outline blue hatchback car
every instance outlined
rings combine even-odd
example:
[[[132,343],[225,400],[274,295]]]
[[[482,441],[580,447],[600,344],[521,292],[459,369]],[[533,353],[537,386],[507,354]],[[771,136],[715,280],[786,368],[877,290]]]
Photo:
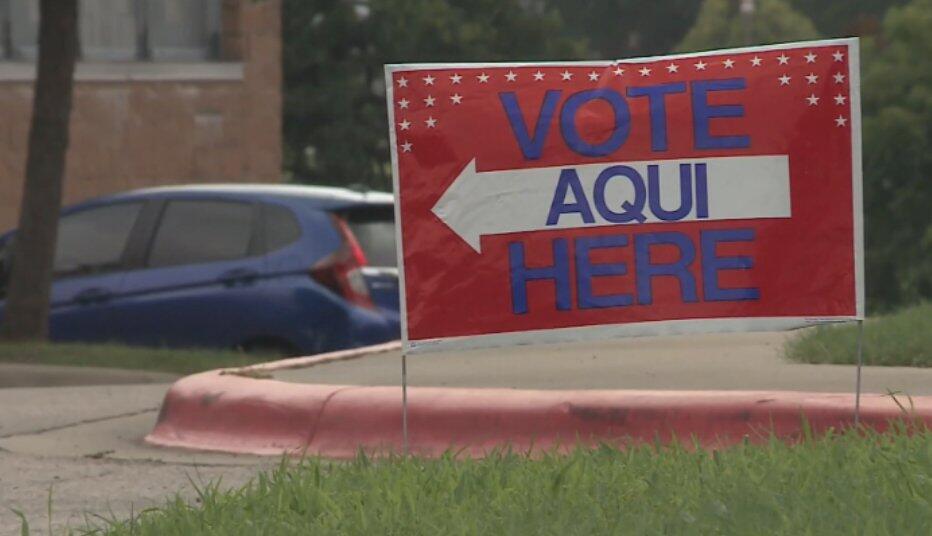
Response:
[[[97,199],[62,210],[54,268],[50,330],[52,341],[113,342],[144,346],[237,348],[288,355],[316,353],[383,342],[399,338],[398,275],[396,264],[393,201],[391,194],[375,192],[361,193],[339,188],[275,185],[205,185],[144,189]],[[15,231],[0,236],[0,322],[3,314],[3,294],[9,271],[11,246]]]

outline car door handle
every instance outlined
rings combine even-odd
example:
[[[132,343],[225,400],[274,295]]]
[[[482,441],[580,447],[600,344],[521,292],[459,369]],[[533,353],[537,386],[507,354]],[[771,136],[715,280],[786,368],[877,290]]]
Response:
[[[224,286],[248,285],[254,283],[258,277],[258,273],[250,269],[241,268],[237,269],[233,269],[220,275],[219,280]]]
[[[88,305],[106,302],[112,298],[112,293],[108,289],[97,287],[94,287],[83,290],[75,295],[74,301],[82,305]]]

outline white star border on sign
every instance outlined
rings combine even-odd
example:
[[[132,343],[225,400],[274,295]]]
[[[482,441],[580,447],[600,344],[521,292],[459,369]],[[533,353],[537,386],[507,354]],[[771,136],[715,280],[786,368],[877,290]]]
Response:
[[[845,51],[818,47],[812,50],[789,49],[729,57],[712,55],[698,57],[690,63],[688,57],[666,62],[656,61],[643,63],[636,69],[641,77],[651,77],[656,70],[668,75],[680,75],[679,66],[692,64],[695,72],[702,71],[710,73],[723,70],[735,70],[735,74],[740,76],[741,68],[765,68],[772,61],[788,70],[777,77],[778,87],[786,87],[788,91],[804,101],[806,107],[819,107],[823,99],[835,106],[845,106],[849,103],[845,88],[840,91],[820,93],[816,87],[811,88],[817,91],[799,95],[792,88],[817,86],[827,90],[829,84],[819,84],[820,80],[829,77],[836,86],[847,84],[845,66],[836,64],[845,62]],[[423,74],[413,72],[395,79],[396,87],[411,90],[411,79],[420,88],[436,87],[439,79],[443,83],[448,79],[450,85],[461,85],[465,77],[459,73],[447,71]],[[496,68],[492,71],[477,71],[472,74],[480,84],[489,83],[493,77],[503,76],[502,82],[513,83],[525,76],[536,82],[545,82],[547,73],[540,68],[532,66],[526,70],[519,67],[505,70]],[[597,82],[603,79],[603,74],[622,78],[626,69],[617,61],[605,66],[605,71],[574,72],[567,68],[555,73],[563,82],[577,84],[576,75],[582,80]],[[429,94],[424,98],[416,93],[396,100],[396,106],[401,110],[410,111],[412,100],[422,99],[426,108],[436,107],[442,99],[449,98],[448,106],[456,106],[464,103],[464,94],[456,93],[434,96]],[[418,130],[412,120],[425,122],[420,128],[434,129],[439,128],[439,119],[433,115],[427,117],[404,119],[396,125],[400,131]],[[801,65],[814,64],[826,67],[833,63],[837,66],[834,73],[812,72],[805,74],[793,70],[794,61],[797,70]],[[831,119],[838,128],[849,126],[849,117],[841,114]],[[413,152],[413,142],[407,140],[397,147],[403,152]],[[797,76],[802,77],[805,82],[802,86],[790,82]],[[566,67],[578,67],[574,64]]]
[[[785,88],[786,95],[798,95],[793,89],[808,87],[814,91],[808,91],[799,97],[807,108],[816,110],[823,101],[832,102],[837,106],[845,106],[848,100],[844,90],[830,93],[828,84],[820,83],[824,79],[830,77],[835,84],[845,85],[846,81],[846,74],[843,70],[830,75],[824,72],[812,71],[806,73],[793,70],[791,59],[798,54],[801,61],[796,63],[797,67],[807,65],[819,64],[820,54],[831,59],[831,63],[837,64],[844,61],[844,51],[830,49],[826,50],[821,48],[807,51],[792,50],[780,51],[778,55],[771,56],[764,54],[755,55],[750,62],[751,67],[761,67],[764,59],[775,58],[777,66],[783,66],[788,71],[782,73],[776,78],[778,87]],[[830,120],[838,128],[848,127],[851,119],[845,114],[839,114]],[[804,84],[793,86],[790,81],[797,76],[803,78]],[[822,60],[822,67],[830,67]]]

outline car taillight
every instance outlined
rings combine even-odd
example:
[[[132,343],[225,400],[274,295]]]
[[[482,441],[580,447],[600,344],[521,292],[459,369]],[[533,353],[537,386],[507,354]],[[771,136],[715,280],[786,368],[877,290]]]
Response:
[[[352,303],[363,307],[374,308],[365,278],[362,272],[362,268],[367,265],[367,260],[363,251],[345,221],[336,216],[331,216],[341,236],[343,244],[339,250],[323,259],[314,265],[310,271],[311,276],[319,283]]]

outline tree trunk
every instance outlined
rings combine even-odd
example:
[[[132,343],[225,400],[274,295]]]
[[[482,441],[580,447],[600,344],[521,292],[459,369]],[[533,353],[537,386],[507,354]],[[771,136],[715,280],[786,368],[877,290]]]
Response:
[[[34,88],[33,109],[28,142],[25,182],[18,229],[13,246],[13,263],[8,285],[7,301],[0,330],[0,340],[47,340],[50,291],[68,137],[73,81],[77,47],[77,0],[41,0],[40,9],[38,65]]]

